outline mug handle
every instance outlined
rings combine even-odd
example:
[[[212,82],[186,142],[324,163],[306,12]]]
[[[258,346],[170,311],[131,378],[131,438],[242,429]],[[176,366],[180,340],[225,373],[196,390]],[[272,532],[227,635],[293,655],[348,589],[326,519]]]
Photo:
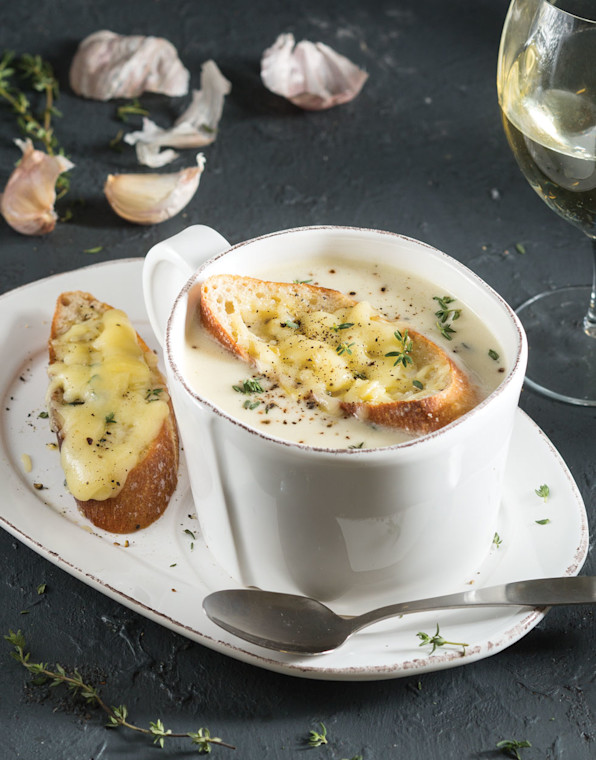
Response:
[[[174,236],[157,244],[147,253],[143,267],[143,292],[145,304],[151,326],[159,343],[163,346],[167,322],[175,300],[183,286],[196,269],[209,258],[228,249],[230,245],[226,239],[213,229],[204,225],[196,225],[187,228]]]

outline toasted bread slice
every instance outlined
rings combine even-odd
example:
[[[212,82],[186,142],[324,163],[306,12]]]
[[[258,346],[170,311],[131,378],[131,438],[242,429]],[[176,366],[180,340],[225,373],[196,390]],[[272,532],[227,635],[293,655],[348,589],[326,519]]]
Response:
[[[373,423],[403,429],[414,434],[422,434],[439,429],[466,412],[477,403],[476,392],[465,372],[436,344],[404,322],[391,322],[365,302],[359,302],[338,291],[306,284],[270,282],[232,275],[215,275],[202,282],[200,296],[201,322],[220,344],[277,382],[292,396],[316,401],[320,407],[329,412],[340,411]]]
[[[60,294],[57,302],[50,333],[47,403],[52,430],[57,434],[67,485],[83,514],[97,527],[116,533],[129,533],[147,527],[164,512],[176,487],[178,464],[178,436],[173,410],[164,379],[157,367],[157,358],[132,327],[123,312],[97,300],[88,293],[78,291]]]

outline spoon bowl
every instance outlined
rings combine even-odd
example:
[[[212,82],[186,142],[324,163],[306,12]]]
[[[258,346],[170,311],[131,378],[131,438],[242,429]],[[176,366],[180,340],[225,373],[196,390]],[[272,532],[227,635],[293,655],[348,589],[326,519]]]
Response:
[[[596,577],[583,576],[527,580],[420,600],[389,605],[352,617],[338,615],[322,603],[310,597],[252,589],[228,589],[215,592],[204,598],[203,607],[208,617],[219,626],[243,640],[271,650],[304,655],[325,653],[338,648],[355,632],[376,622],[395,616],[418,612],[468,607],[519,606],[538,607],[596,603]]]

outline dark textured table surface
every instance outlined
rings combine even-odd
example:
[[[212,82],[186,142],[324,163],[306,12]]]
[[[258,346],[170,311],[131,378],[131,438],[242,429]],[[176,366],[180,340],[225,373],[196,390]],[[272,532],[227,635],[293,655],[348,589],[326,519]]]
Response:
[[[0,49],[40,54],[53,63],[62,85],[56,129],[75,165],[69,197],[73,218],[42,239],[22,236],[0,223],[0,292],[46,276],[104,260],[143,256],[152,245],[192,223],[210,224],[232,242],[277,229],[313,224],[346,224],[398,231],[434,245],[470,266],[515,305],[543,288],[589,281],[588,240],[546,208],[521,177],[502,133],[495,89],[496,56],[507,0],[304,1],[299,4],[233,0],[138,0],[83,2],[23,0],[4,5],[0,26]],[[242,758],[394,758],[449,759],[497,757],[496,743],[505,739],[528,740],[533,746],[519,750],[523,758],[587,760],[596,756],[596,629],[592,608],[553,609],[529,635],[496,656],[452,670],[379,682],[320,682],[277,674],[225,657],[149,621],[70,576],[3,531],[0,535],[0,631],[23,629],[34,659],[80,669],[111,704],[126,703],[133,721],[144,726],[159,717],[171,730],[184,732],[202,726],[237,747],[235,752],[216,746],[214,753]],[[135,170],[134,152],[113,153],[107,143],[123,125],[115,117],[116,106],[77,99],[68,87],[67,72],[77,44],[86,35],[103,27],[124,33],[160,34],[173,41],[198,88],[201,63],[212,57],[232,84],[216,143],[205,149],[207,164],[198,193],[183,214],[153,227],[136,227],[112,215],[101,189],[107,172]],[[107,731],[100,710],[75,703],[61,690],[34,686],[0,642],[0,757],[50,760],[190,756],[190,743],[178,738],[155,750],[147,738],[125,730]],[[259,78],[260,54],[285,30],[300,38],[324,41],[367,70],[370,77],[358,99],[320,114],[302,112],[264,89]],[[595,410],[562,405],[524,390],[520,405],[553,441],[570,468],[585,501],[592,534],[596,529]],[[0,103],[0,185],[4,184],[18,155],[11,139],[18,136],[14,116]],[[163,124],[180,111],[180,101],[147,95],[140,99]],[[308,749],[307,735],[322,722],[328,729],[329,745]],[[593,548],[582,572],[596,575]]]

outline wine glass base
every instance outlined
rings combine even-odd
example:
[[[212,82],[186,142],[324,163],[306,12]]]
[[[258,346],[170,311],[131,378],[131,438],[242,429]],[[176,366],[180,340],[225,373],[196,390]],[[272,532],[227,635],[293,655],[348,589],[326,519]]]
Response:
[[[591,337],[584,331],[584,319],[592,288],[586,286],[571,286],[539,294],[524,302],[516,311],[527,333],[529,350],[528,365],[525,382],[532,389],[551,398],[568,403],[583,406],[596,406],[596,337]]]

